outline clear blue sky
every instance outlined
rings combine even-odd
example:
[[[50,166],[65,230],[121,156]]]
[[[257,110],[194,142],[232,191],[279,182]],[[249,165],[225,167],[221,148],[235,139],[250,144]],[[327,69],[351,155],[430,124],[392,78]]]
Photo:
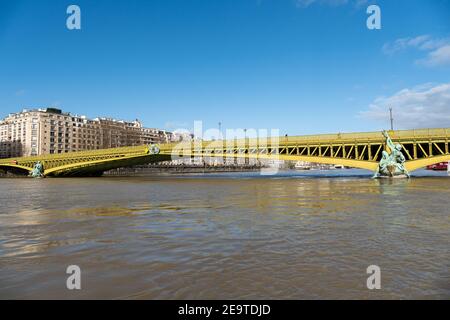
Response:
[[[450,0],[397,0],[393,1],[333,0],[304,1],[300,0],[89,0],[0,0],[0,116],[29,107],[59,106],[64,110],[93,117],[108,116],[131,120],[138,118],[147,126],[168,128],[192,127],[194,120],[203,120],[205,128],[216,127],[220,120],[225,128],[279,128],[281,133],[298,134],[377,130],[388,126],[388,118],[380,120],[380,112],[384,115],[386,101],[398,103],[397,113],[409,113],[411,95],[397,100],[399,91],[406,89],[415,97],[425,97],[426,113],[442,112],[444,118],[450,114],[445,98],[450,96],[445,86],[435,98],[436,86],[450,83],[450,68],[446,48],[450,35]],[[66,8],[71,4],[79,5],[82,12],[82,31],[69,31],[66,27]],[[373,2],[382,9],[382,29],[371,31],[366,28],[366,7]],[[400,123],[399,127],[414,127],[415,118]]]

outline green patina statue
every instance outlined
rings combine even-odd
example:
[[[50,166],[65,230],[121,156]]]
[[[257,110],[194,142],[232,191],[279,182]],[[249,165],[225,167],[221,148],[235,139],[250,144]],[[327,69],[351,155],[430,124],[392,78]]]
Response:
[[[156,155],[160,153],[160,149],[158,145],[154,144],[153,144],[149,146],[149,154],[154,155]]]
[[[44,169],[43,164],[39,161],[37,161],[34,166],[33,170],[30,172],[30,176],[34,178],[40,178],[44,177]]]
[[[399,177],[403,176],[408,178],[410,177],[409,173],[403,164],[406,162],[406,159],[402,152],[402,146],[399,144],[394,144],[391,139],[389,135],[386,131],[383,131],[383,135],[386,139],[386,143],[389,148],[391,152],[383,151],[382,154],[382,158],[379,163],[377,170],[375,173],[374,178],[393,177]]]

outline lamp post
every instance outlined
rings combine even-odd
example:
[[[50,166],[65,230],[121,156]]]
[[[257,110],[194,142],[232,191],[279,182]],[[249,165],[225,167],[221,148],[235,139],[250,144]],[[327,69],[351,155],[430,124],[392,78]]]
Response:
[[[221,142],[222,140],[222,150],[224,149],[224,145],[223,141],[224,139],[222,134],[222,130],[221,125],[222,127],[222,123],[220,120],[218,123],[219,133],[219,137],[218,137]],[[224,162],[225,158],[223,157],[219,160],[222,162],[222,166],[223,165],[225,161]]]
[[[390,114],[390,119],[391,131],[395,130],[394,129],[393,120],[394,122],[393,115],[393,111],[392,107],[389,108]]]
[[[247,142],[247,137],[246,135],[247,129],[244,129],[244,154],[246,154]],[[248,164],[248,159],[246,155],[244,158],[244,164]]]

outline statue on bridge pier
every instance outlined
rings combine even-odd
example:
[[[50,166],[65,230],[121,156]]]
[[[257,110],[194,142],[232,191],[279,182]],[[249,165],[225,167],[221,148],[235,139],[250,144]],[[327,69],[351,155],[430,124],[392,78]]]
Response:
[[[34,166],[33,170],[30,172],[30,176],[34,178],[40,178],[44,177],[44,169],[43,164],[39,161],[37,161]]]
[[[148,150],[150,151],[148,151],[150,155],[158,155],[160,153],[160,149],[159,145],[155,144],[151,144],[150,146],[149,144]]]
[[[391,152],[389,154],[386,150],[382,152],[382,158],[379,163],[377,170],[373,178],[398,177],[410,177],[409,173],[403,164],[406,162],[406,159],[402,152],[402,146],[399,144],[394,144],[391,139],[387,131],[383,131],[383,135],[386,139],[386,143]]]

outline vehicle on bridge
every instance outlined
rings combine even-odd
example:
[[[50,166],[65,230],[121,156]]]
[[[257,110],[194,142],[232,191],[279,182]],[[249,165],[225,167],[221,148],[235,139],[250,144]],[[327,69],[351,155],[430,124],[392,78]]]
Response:
[[[439,163],[427,166],[427,170],[440,171],[447,171],[449,168],[448,164],[450,163],[448,162],[441,162]]]

